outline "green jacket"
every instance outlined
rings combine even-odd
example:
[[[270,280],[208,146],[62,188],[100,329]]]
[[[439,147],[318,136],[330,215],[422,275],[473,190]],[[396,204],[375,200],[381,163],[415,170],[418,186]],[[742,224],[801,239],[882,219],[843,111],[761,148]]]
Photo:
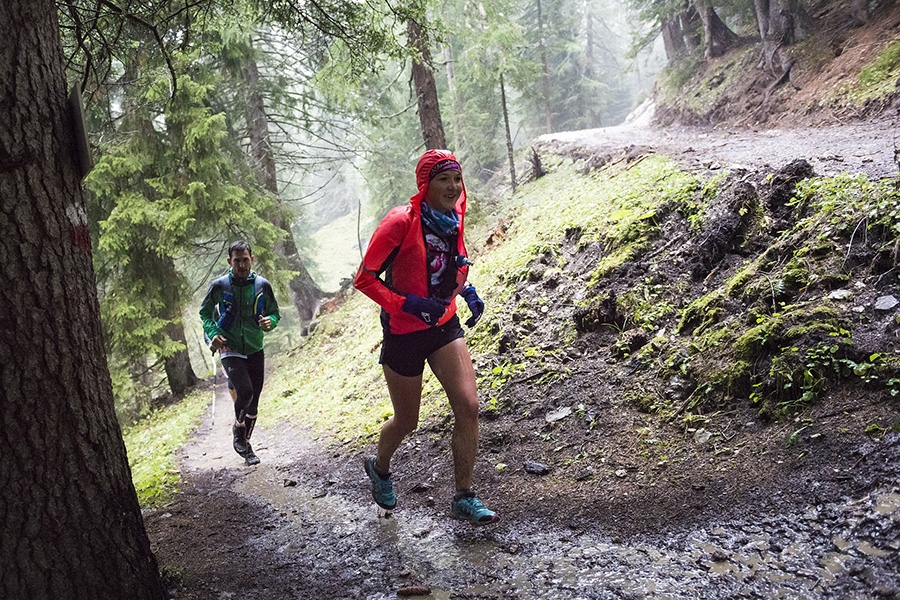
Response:
[[[258,316],[254,308],[255,301],[254,291],[257,275],[253,270],[245,281],[239,282],[232,279],[233,271],[229,269],[227,276],[231,282],[234,299],[235,320],[227,329],[220,328],[217,321],[218,314],[224,311],[223,297],[225,291],[220,279],[213,281],[203,301],[199,312],[204,332],[209,339],[222,334],[227,341],[226,346],[230,351],[245,355],[249,355],[262,350],[264,334],[258,323]],[[264,298],[263,316],[271,318],[273,330],[280,319],[279,308],[270,284],[266,281],[262,287]]]

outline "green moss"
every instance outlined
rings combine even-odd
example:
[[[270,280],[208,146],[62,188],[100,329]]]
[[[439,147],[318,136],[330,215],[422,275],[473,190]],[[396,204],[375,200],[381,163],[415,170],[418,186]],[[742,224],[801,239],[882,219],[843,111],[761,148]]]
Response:
[[[198,426],[203,412],[209,407],[212,397],[210,391],[197,391],[190,394],[177,404],[154,411],[146,417],[123,430],[123,436],[127,451],[133,481],[141,507],[159,506],[168,502],[176,491],[180,480],[180,474],[176,468],[177,462],[176,453],[188,441],[190,432]]]
[[[767,349],[772,349],[773,345],[778,343],[784,325],[783,318],[778,316],[768,318],[745,332],[737,338],[733,345],[732,350],[735,357],[744,360],[752,361],[756,359]]]
[[[724,296],[721,291],[717,290],[691,302],[684,310],[676,329],[677,333],[684,333],[692,329],[697,333],[701,332],[711,325],[717,322],[722,313],[724,301]]]
[[[857,76],[859,88],[856,94],[851,94],[854,100],[859,104],[871,99],[881,99],[897,92],[897,81],[900,76],[900,38],[889,44],[872,63],[862,68]]]

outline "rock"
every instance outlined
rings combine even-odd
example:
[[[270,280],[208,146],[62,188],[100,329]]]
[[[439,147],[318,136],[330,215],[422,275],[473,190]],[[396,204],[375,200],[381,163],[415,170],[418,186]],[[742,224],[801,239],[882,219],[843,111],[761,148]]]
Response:
[[[587,468],[577,471],[574,477],[576,481],[584,481],[589,479],[594,476],[594,472],[592,468],[588,467]]]
[[[550,423],[558,421],[570,415],[572,411],[571,407],[562,407],[554,411],[549,412],[545,417],[545,420]]]
[[[701,445],[707,443],[712,436],[712,433],[708,431],[703,428],[699,428],[694,434],[693,438],[696,443]]]
[[[433,485],[428,482],[420,482],[414,486],[411,490],[411,492],[416,493],[421,493],[429,491],[433,489]]]
[[[545,475],[551,472],[551,468],[547,465],[533,461],[527,460],[523,464],[524,468],[527,473],[539,475]]]
[[[875,310],[887,311],[897,307],[900,302],[895,296],[891,295],[882,296],[877,299],[875,303]]]
[[[827,298],[834,300],[846,300],[852,296],[852,292],[848,290],[844,289],[838,289],[831,292],[827,297]]]
[[[425,596],[431,594],[431,589],[425,586],[411,585],[413,586],[408,586],[402,587],[397,590],[397,596],[403,597],[420,596]]]

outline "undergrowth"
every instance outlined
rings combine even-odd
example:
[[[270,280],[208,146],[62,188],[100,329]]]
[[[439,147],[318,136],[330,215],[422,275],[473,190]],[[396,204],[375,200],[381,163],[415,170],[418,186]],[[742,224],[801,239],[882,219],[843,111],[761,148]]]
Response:
[[[123,434],[134,484],[141,507],[154,507],[162,505],[169,501],[177,489],[180,478],[175,459],[177,451],[187,443],[191,432],[198,426],[203,413],[209,406],[211,395],[209,391],[196,390],[190,393],[178,403],[154,411],[131,426],[124,428]]]

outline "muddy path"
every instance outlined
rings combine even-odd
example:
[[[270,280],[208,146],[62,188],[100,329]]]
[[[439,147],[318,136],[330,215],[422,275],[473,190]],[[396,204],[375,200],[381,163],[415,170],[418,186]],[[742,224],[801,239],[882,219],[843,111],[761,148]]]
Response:
[[[888,112],[871,120],[844,124],[836,123],[821,127],[789,127],[747,129],[683,126],[674,126],[660,129],[648,125],[654,110],[649,107],[633,120],[616,127],[542,135],[532,144],[539,153],[548,152],[576,157],[598,166],[610,161],[641,154],[654,153],[672,157],[687,170],[698,171],[778,169],[797,159],[809,161],[818,176],[832,176],[844,173],[863,173],[874,179],[898,175],[900,163],[900,116]]]
[[[446,503],[426,485],[401,484],[401,500],[410,505],[387,516],[371,502],[359,455],[350,456],[294,427],[258,428],[253,444],[263,463],[249,468],[230,448],[230,399],[220,385],[214,403],[182,457],[183,489],[170,505],[145,513],[145,522],[173,598],[197,600],[250,599],[390,599],[423,585],[421,598],[448,599],[760,598],[866,598],[899,596],[898,557],[900,550],[900,480],[888,477],[869,491],[834,502],[786,508],[785,512],[744,510],[739,517],[700,522],[672,531],[623,536],[609,533],[602,520],[583,520],[569,528],[553,525],[537,511],[508,518],[491,528],[475,528],[448,519]],[[896,464],[900,450],[900,434],[882,441],[878,450],[880,462]],[[565,510],[549,498],[542,505],[548,510]]]

